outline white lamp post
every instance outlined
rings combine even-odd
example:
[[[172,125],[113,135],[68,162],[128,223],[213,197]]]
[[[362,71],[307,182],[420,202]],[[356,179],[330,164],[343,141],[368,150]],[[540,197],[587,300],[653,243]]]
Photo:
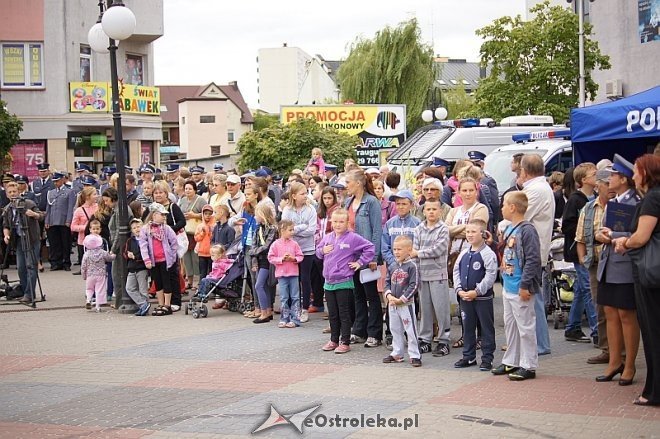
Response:
[[[104,10],[104,0],[99,0],[100,15],[99,20],[90,30],[88,34],[88,41],[92,49],[99,53],[110,53],[112,93],[112,103],[116,165],[119,176],[119,183],[117,187],[118,197],[117,205],[119,224],[119,248],[123,249],[128,236],[128,207],[126,202],[127,198],[125,183],[126,179],[125,165],[126,161],[123,141],[119,95],[117,60],[117,47],[115,40],[121,41],[130,37],[134,32],[136,25],[134,13],[118,0],[107,0],[107,9]],[[115,285],[116,302],[121,313],[134,313],[137,307],[126,293],[124,284]],[[119,274],[125,283],[127,276],[126,260],[121,256],[116,258],[115,263]]]

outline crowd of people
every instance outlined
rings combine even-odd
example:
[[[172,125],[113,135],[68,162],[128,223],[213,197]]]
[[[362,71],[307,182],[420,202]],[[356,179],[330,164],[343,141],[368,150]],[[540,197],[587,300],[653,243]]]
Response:
[[[343,355],[358,343],[372,349],[384,344],[391,351],[382,362],[403,363],[406,352],[411,366],[420,367],[424,353],[443,358],[454,349],[462,351],[455,368],[477,367],[512,380],[534,379],[542,356],[551,352],[546,312],[549,299],[551,242],[559,232],[564,236],[563,260],[573,263],[576,275],[573,299],[565,331],[566,341],[594,343],[602,352],[587,362],[606,365],[597,382],[607,382],[619,375],[619,386],[633,384],[640,333],[647,364],[646,384],[635,405],[660,405],[659,286],[637,282],[641,268],[634,255],[652,245],[652,236],[660,232],[660,155],[646,154],[632,164],[618,156],[595,164],[584,163],[547,179],[540,155],[514,155],[510,168],[517,176],[501,197],[494,180],[483,171],[484,155],[476,150],[452,166],[441,158],[419,172],[411,182],[402,182],[402,175],[383,167],[364,170],[348,159],[341,168],[325,162],[322,150],[315,148],[306,167],[282,176],[263,166],[242,176],[216,165],[208,174],[200,165],[188,169],[169,164],[164,173],[145,163],[137,171],[139,179],[128,169],[125,183],[118,181],[117,169],[105,168],[98,181],[85,164],[77,165],[78,176],[71,181],[65,173],[51,172],[47,163],[39,165],[39,178],[30,184],[24,176],[4,176],[0,201],[3,205],[4,255],[13,248],[26,303],[34,301],[36,274],[28,270],[30,256],[45,270],[39,256],[47,239],[50,271],[80,269],[71,273],[85,280],[85,308],[98,310],[124,292],[137,304],[137,315],[167,316],[181,309],[184,294],[197,301],[231,268],[230,246],[240,245],[253,307],[243,314],[257,324],[269,324],[279,308],[278,328],[293,329],[305,324],[312,313],[327,313],[329,339],[321,349]],[[501,364],[495,366],[494,287],[499,278],[502,284],[506,343]],[[127,203],[131,234],[120,249],[119,202]],[[632,206],[631,220],[614,228],[608,220],[608,211],[627,212],[621,205]],[[461,336],[451,334],[451,315],[461,320]],[[127,200],[118,200],[117,184],[125,184]],[[127,279],[118,269],[117,258],[127,261]],[[582,316],[586,313],[590,335],[582,331]],[[225,299],[217,298],[212,308],[227,307]],[[78,261],[71,264],[73,236]],[[158,299],[153,311],[149,296]],[[280,307],[273,306],[279,292]],[[18,220],[25,214],[26,227]]]

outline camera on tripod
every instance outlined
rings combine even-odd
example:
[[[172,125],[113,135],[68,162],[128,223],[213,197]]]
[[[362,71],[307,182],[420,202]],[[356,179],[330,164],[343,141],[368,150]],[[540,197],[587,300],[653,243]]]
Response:
[[[5,274],[0,276],[0,297],[6,296],[8,300],[12,300],[17,299],[23,297],[24,293],[19,282],[17,281],[11,281],[16,285],[11,285],[7,275]]]

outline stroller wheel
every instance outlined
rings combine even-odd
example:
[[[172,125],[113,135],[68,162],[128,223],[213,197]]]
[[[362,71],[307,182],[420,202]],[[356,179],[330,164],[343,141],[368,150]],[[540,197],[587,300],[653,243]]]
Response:
[[[236,310],[241,313],[245,312],[246,311],[246,307],[244,303],[239,303],[236,307],[235,305]]]
[[[196,310],[192,312],[192,316],[194,319],[198,319],[199,317],[199,315],[198,310],[197,312]]]
[[[249,311],[253,311],[255,309],[254,307],[254,303],[252,302],[246,304],[245,309]]]
[[[236,312],[237,310],[237,304],[235,302],[231,301],[228,304],[228,310],[231,312]]]
[[[185,307],[185,315],[188,315],[189,313],[190,303],[189,305]]]
[[[207,309],[206,305],[202,305],[200,312],[200,314],[202,318],[206,318],[208,315],[208,307]]]

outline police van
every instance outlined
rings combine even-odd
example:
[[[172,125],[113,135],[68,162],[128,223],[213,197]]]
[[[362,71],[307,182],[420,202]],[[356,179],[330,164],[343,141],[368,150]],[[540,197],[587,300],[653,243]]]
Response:
[[[404,171],[413,175],[423,168],[431,164],[434,158],[438,157],[451,162],[467,158],[467,152],[477,150],[487,155],[497,148],[511,143],[511,139],[513,135],[521,132],[521,127],[529,131],[536,131],[547,130],[555,125],[552,116],[524,115],[526,116],[514,116],[505,118],[498,124],[491,119],[462,119],[451,121],[441,121],[419,129],[388,157],[387,161],[390,169],[398,168],[400,173]]]
[[[495,179],[500,195],[514,184],[516,176],[511,170],[510,165],[515,154],[521,153],[526,154],[534,153],[542,156],[545,166],[546,177],[556,171],[564,172],[573,165],[573,152],[570,129],[564,128],[562,129],[522,133],[512,136],[513,143],[496,149],[488,155],[485,160],[484,171]]]

